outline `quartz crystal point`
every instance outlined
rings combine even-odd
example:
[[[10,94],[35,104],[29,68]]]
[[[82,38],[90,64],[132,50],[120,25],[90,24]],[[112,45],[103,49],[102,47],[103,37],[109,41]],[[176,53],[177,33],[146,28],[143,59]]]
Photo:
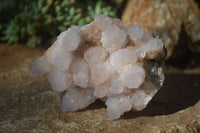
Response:
[[[118,119],[125,112],[132,110],[137,111],[144,109],[152,98],[161,87],[164,81],[164,75],[162,69],[165,53],[162,40],[157,37],[154,38],[151,33],[147,33],[138,25],[134,25],[128,28],[124,27],[119,19],[114,18],[114,19],[101,15],[97,15],[94,20],[94,21],[87,25],[83,26],[74,26],[63,32],[59,35],[54,43],[47,51],[44,55],[32,63],[30,67],[30,72],[38,74],[48,74],[48,79],[54,91],[66,91],[66,93],[62,99],[62,106],[63,111],[74,111],[85,108],[97,99],[103,99],[107,107],[107,110],[110,120]]]

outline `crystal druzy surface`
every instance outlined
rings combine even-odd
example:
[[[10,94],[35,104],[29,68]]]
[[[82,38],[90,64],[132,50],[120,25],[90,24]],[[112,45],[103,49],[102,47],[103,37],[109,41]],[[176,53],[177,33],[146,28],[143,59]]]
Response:
[[[46,52],[43,56],[39,58],[30,65],[30,72],[38,74],[43,74],[47,73],[49,82],[51,85],[53,90],[61,92],[66,90],[66,94],[62,97],[62,107],[63,111],[74,111],[85,108],[97,99],[101,99],[104,100],[107,107],[107,112],[110,119],[117,119],[125,112],[132,110],[138,111],[144,109],[152,98],[162,85],[164,81],[164,75],[162,71],[162,61],[164,58],[165,52],[162,40],[157,37],[154,38],[151,33],[145,33],[142,27],[135,25],[128,28],[124,27],[119,19],[114,18],[114,19],[101,15],[97,15],[94,20],[94,21],[87,25],[81,26],[74,26],[63,32],[59,35],[54,43]]]

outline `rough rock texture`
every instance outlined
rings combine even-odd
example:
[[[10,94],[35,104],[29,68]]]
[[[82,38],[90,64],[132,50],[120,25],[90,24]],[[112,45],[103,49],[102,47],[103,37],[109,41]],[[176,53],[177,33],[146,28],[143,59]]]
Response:
[[[168,52],[168,57],[171,55],[174,48],[177,44],[179,39],[179,33],[180,33],[182,29],[180,28],[184,28],[187,33],[191,44],[190,45],[191,49],[195,52],[200,52],[199,42],[200,40],[200,11],[197,4],[192,0],[129,0],[123,13],[122,19],[122,23],[126,26],[130,26],[134,24],[138,24],[142,26],[146,31],[153,32],[153,34],[155,34],[159,35],[162,39]]]
[[[164,81],[164,75],[162,70],[162,66],[165,55],[164,45],[162,41],[159,37],[153,37],[151,33],[144,32],[143,28],[138,25],[134,25],[128,28],[124,27],[119,19],[115,18],[111,18],[98,14],[90,24],[82,26],[74,26],[63,32],[59,35],[54,43],[43,56],[39,58],[30,65],[30,72],[41,74],[48,73],[48,79],[53,89],[53,90],[61,92],[67,90],[65,95],[62,99],[63,111],[76,111],[79,109],[83,109],[92,103],[97,99],[104,99],[109,117],[111,120],[118,119],[125,112],[132,110],[139,111],[145,108],[152,98],[161,87]]]
[[[54,133],[57,132],[96,133],[128,133],[130,132],[139,133],[143,132],[148,133],[168,132],[173,133],[192,132],[196,133],[200,132],[200,101],[198,102],[200,98],[199,80],[200,76],[200,69],[196,69],[191,71],[185,71],[183,74],[179,69],[179,73],[173,74],[168,72],[164,86],[155,96],[145,110],[138,112],[130,112],[123,115],[121,119],[114,121],[109,120],[104,103],[97,101],[84,110],[71,113],[63,113],[61,109],[61,94],[52,90],[50,85],[48,84],[46,76],[40,76],[28,73],[29,64],[45,52],[42,50],[28,48],[24,46],[10,46],[0,45],[0,133],[25,133],[29,132],[33,133],[44,132],[50,132]],[[173,72],[177,72],[177,70],[173,70]]]

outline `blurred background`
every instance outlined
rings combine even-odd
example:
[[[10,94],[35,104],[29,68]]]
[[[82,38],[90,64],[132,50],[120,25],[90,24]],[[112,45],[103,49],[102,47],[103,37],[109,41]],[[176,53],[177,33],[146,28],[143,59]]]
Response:
[[[97,110],[97,113],[91,113],[90,116],[94,117],[99,114],[104,118],[101,122],[105,119],[110,125],[115,124],[107,120],[105,109],[103,116],[101,108],[104,108],[104,104],[98,102],[88,108],[90,109],[72,114],[62,113],[61,109],[60,98],[62,94],[52,91],[45,76],[41,76],[30,74],[28,70],[30,63],[39,57],[52,45],[55,40],[57,35],[68,28],[74,25],[84,25],[90,23],[98,13],[111,17],[116,17],[121,19],[123,24],[127,27],[137,24],[144,28],[146,32],[150,32],[155,36],[159,36],[163,41],[167,50],[167,55],[164,69],[166,74],[166,78],[164,86],[144,111],[136,113],[131,113],[125,114],[124,119],[129,119],[141,116],[166,115],[176,113],[173,117],[179,119],[180,117],[176,112],[185,109],[194,105],[199,102],[200,96],[200,0],[0,0],[0,132],[23,132],[32,131],[41,132],[49,132],[51,127],[53,127],[52,131],[61,131],[67,128],[59,122],[60,121],[65,122],[69,127],[73,127],[70,122],[76,121],[79,124],[87,123],[85,117],[85,113],[89,112],[93,109]],[[199,120],[197,126],[191,128],[198,128],[199,132],[200,122],[199,117],[195,117],[189,115],[187,119],[195,120]],[[154,123],[159,123],[166,124],[166,120],[157,118],[159,119]],[[98,125],[94,130],[99,126],[107,127],[103,122]],[[116,132],[120,132],[124,127],[122,123],[122,127],[118,131],[116,127]],[[86,126],[82,126],[81,130],[86,131]],[[194,109],[191,109],[189,114],[193,114]],[[170,116],[168,122],[171,120],[173,126],[173,120]],[[140,124],[135,130],[142,128]],[[149,124],[143,119],[140,121]],[[53,117],[59,114],[61,117]],[[51,115],[46,115],[47,111]],[[53,122],[57,118],[58,122]],[[176,127],[172,130],[176,131]],[[200,105],[197,109],[200,110]],[[74,120],[79,118],[79,121]]]
[[[90,23],[97,14],[103,14],[107,16],[113,17],[117,17],[117,13],[116,8],[111,6],[109,2],[100,0],[94,1],[69,0],[31,0],[33,1],[25,0],[20,1],[16,0],[3,0],[0,4],[0,8],[1,20],[0,22],[1,36],[4,36],[0,39],[5,42],[10,44],[17,43],[25,44],[31,47],[35,47],[41,45],[46,46],[44,45],[50,46],[49,42],[52,38],[56,37],[59,33],[65,30],[69,27],[75,25],[84,25]]]
[[[102,14],[107,16],[120,18],[125,26],[130,26],[134,24],[138,24],[144,28],[146,32],[150,32],[155,36],[161,37],[165,44],[168,53],[167,57],[168,59],[167,64],[169,64],[182,69],[193,68],[200,65],[199,57],[200,49],[200,13],[199,9],[200,5],[200,0],[184,0],[180,2],[179,0],[137,0],[93,0],[89,1],[73,0],[31,0],[33,1],[25,0],[2,0],[0,3],[0,44],[3,45],[16,45],[14,44],[26,45],[30,47],[48,48],[55,41],[55,37],[61,32],[74,25],[84,25],[90,23],[94,18],[96,14]]]

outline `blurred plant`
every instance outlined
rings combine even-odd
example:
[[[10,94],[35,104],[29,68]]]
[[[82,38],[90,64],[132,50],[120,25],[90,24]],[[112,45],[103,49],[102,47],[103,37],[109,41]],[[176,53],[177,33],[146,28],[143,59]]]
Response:
[[[84,25],[91,22],[96,14],[103,14],[107,16],[114,17],[116,16],[116,11],[113,7],[109,6],[107,2],[100,0],[80,2],[82,1],[80,0],[37,0],[29,1],[29,3],[25,0],[21,2],[21,6],[18,11],[15,15],[10,21],[11,21],[6,27],[3,31],[4,36],[1,38],[6,41],[10,44],[19,42],[21,43],[25,43],[29,46],[34,47],[44,42],[49,38],[57,36],[60,32],[73,25]],[[0,33],[4,27],[3,27],[2,23],[0,23]],[[14,2],[16,0],[10,0]],[[0,14],[1,12],[1,6],[0,8]],[[3,5],[5,4],[3,1]]]
[[[9,22],[10,24],[11,19],[14,18],[15,15],[20,12],[21,4],[22,3],[26,3],[27,0],[23,0],[16,2],[16,0],[1,0],[0,3],[0,15],[1,13],[0,18],[0,36],[4,35],[2,33],[2,32],[7,26]]]

